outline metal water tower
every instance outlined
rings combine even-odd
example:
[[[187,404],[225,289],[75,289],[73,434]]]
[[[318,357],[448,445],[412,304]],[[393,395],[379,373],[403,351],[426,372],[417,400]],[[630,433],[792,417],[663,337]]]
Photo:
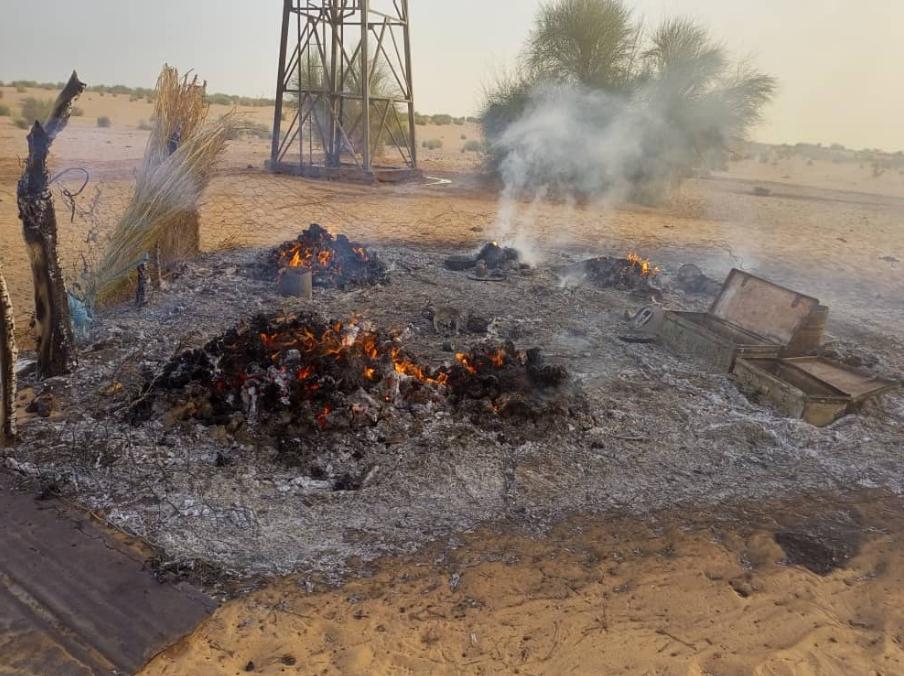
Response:
[[[284,0],[272,147],[269,168],[275,172],[354,180],[401,180],[418,176],[410,41],[408,0]]]

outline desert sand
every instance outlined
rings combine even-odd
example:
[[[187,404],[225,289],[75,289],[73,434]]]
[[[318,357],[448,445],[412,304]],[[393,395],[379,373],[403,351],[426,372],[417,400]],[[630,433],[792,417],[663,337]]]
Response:
[[[291,577],[229,602],[194,634],[150,664],[146,674],[285,673],[405,673],[904,674],[904,617],[901,612],[904,559],[899,521],[863,508],[875,531],[852,561],[824,576],[787,562],[770,529],[724,525],[685,529],[678,520],[611,524],[575,520],[543,536],[488,529],[435,545],[410,558],[382,560],[337,589]],[[537,257],[548,247],[618,255],[634,249],[668,268],[692,261],[716,278],[738,265],[815,296],[833,308],[830,331],[865,345],[903,347],[904,176],[892,171],[875,178],[867,165],[790,160],[735,162],[728,172],[689,181],[669,204],[656,208],[627,205],[523,204]],[[476,125],[419,128],[420,139],[442,139],[443,149],[419,152],[425,174],[452,182],[394,186],[343,185],[271,176],[262,169],[270,146],[265,139],[242,139],[232,144],[202,208],[202,240],[205,250],[276,243],[294,236],[310,222],[320,222],[369,243],[405,242],[470,247],[491,237],[499,206],[497,192],[476,178],[477,155],[460,152],[466,140],[480,137]],[[90,230],[108,231],[126,203],[147,136],[137,125],[151,115],[150,103],[88,93],[78,103],[84,110],[57,141],[52,157],[54,171],[83,166],[92,176],[73,219],[64,200],[57,198],[64,265],[75,276]],[[27,330],[31,283],[14,201],[26,133],[0,117],[0,261],[11,287],[21,334]],[[15,110],[22,95],[50,96],[51,92],[4,89],[3,102]],[[242,110],[259,123],[271,123],[269,109]],[[112,118],[112,128],[96,128],[100,114]],[[754,186],[769,187],[769,197],[754,196]],[[68,177],[60,185],[75,189],[81,181]]]
[[[383,561],[365,576],[333,591],[294,577],[225,605],[192,635],[153,661],[143,675],[262,673],[351,674],[513,674],[804,675],[899,674],[904,670],[904,618],[900,610],[904,563],[899,532],[892,523],[900,519],[900,506],[879,500],[856,512],[878,530],[848,565],[825,576],[783,562],[785,555],[770,531],[727,523],[701,528],[668,517],[641,524],[616,519],[608,523],[573,521],[538,539],[497,529],[473,533],[409,559]],[[831,515],[834,505],[822,505],[821,516]],[[777,511],[802,508],[775,505]]]

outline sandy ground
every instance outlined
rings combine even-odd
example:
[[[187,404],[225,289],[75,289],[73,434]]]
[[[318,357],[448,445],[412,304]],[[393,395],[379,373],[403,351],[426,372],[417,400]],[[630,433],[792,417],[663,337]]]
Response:
[[[900,611],[904,564],[900,530],[891,523],[900,519],[900,503],[879,502],[854,511],[874,532],[846,568],[821,576],[802,566],[782,563],[786,556],[769,530],[750,526],[757,518],[745,514],[746,527],[725,523],[699,528],[666,517],[641,524],[616,519],[606,523],[574,520],[540,540],[503,530],[480,531],[429,549],[414,559],[382,561],[370,574],[334,590],[323,590],[310,580],[291,578],[224,606],[195,633],[150,663],[143,675],[262,673],[349,674],[510,674],[807,675],[898,674],[904,672],[904,617]],[[812,501],[805,508],[828,518],[837,505],[821,510]],[[771,513],[801,510],[801,506],[773,505]]]
[[[290,579],[226,605],[207,625],[149,667],[149,673],[238,673],[251,663],[261,673],[467,673],[902,674],[901,586],[904,555],[896,526],[876,534],[847,568],[822,577],[798,567],[775,564],[782,557],[767,534],[725,530],[639,534],[633,526],[627,536],[593,523],[580,531],[572,524],[562,532],[540,540],[488,530],[468,536],[448,552],[431,550],[416,559],[383,561],[369,577],[326,592]],[[669,267],[692,260],[716,277],[736,264],[817,297],[833,308],[829,330],[883,351],[903,348],[904,177],[893,171],[874,179],[869,166],[807,162],[793,157],[771,165],[750,161],[733,164],[729,173],[689,182],[671,204],[655,209],[631,206],[542,204],[522,205],[523,229],[541,257],[549,249],[618,254],[634,248]],[[266,140],[244,140],[233,144],[202,210],[203,244],[208,251],[228,245],[264,245],[287,239],[315,220],[372,243],[473,244],[491,237],[499,206],[497,193],[479,185],[471,173],[477,158],[459,151],[478,131],[469,125],[419,128],[421,139],[441,138],[443,150],[421,152],[425,172],[453,180],[448,185],[377,187],[328,184],[267,175],[261,168],[267,152]],[[86,115],[76,118],[54,146],[53,167],[87,167],[93,179],[78,206],[84,209],[99,190],[94,223],[108,230],[125,205],[146,138],[137,123],[150,116],[150,104],[90,93],[79,102]],[[25,149],[24,132],[0,117],[0,257],[23,328],[27,323],[30,287],[15,203],[15,183]],[[74,271],[91,221],[78,216],[70,223],[61,205],[61,237],[66,268]],[[258,122],[270,122],[269,110],[246,111]],[[96,116],[110,115],[113,128],[97,129]],[[17,93],[5,87],[3,102],[16,108]],[[769,187],[770,197],[754,197],[753,186]],[[448,579],[459,571],[461,584],[451,591]]]

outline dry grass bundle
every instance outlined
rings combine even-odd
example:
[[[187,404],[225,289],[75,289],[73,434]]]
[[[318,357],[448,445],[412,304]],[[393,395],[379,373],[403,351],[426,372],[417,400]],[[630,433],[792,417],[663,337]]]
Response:
[[[174,144],[180,145],[182,139],[190,139],[203,125],[208,115],[208,107],[205,101],[206,82],[199,83],[197,75],[189,82],[187,74],[180,80],[177,69],[165,65],[156,84],[155,105],[152,119],[153,124],[144,159],[145,167],[159,165],[172,153]]]
[[[177,70],[165,65],[157,84],[153,127],[131,202],[114,230],[95,277],[95,289],[87,291],[100,304],[116,299],[129,287],[136,267],[145,257],[157,253],[167,262],[197,253],[199,247],[198,212],[202,194],[208,185],[235,125],[235,117],[231,114],[206,124],[208,109],[205,99],[206,83],[199,85],[197,79],[179,78]]]

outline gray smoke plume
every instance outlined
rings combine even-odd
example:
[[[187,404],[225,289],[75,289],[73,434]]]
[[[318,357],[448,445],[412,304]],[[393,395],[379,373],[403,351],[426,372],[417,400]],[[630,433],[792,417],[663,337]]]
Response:
[[[730,132],[724,107],[717,105],[695,106],[692,112],[678,107],[665,93],[661,83],[651,83],[628,96],[609,94],[570,84],[545,84],[535,88],[523,113],[502,132],[492,145],[503,187],[494,235],[497,239],[522,250],[529,258],[534,255],[533,213],[538,202],[548,198],[564,201],[565,205],[590,201],[613,204],[627,199],[646,202],[658,200],[695,165],[704,160],[698,147],[699,139],[706,139],[713,149],[723,148]]]
[[[498,167],[503,186],[495,230],[495,238],[520,248],[530,258],[533,251],[531,227],[534,208],[539,201],[552,197],[570,204],[575,200],[620,200],[630,195],[641,179],[653,179],[660,171],[650,160],[649,141],[662,132],[664,124],[648,107],[627,98],[589,90],[573,85],[543,85],[533,91],[530,102],[523,115],[509,126],[494,144],[493,152],[503,157]]]

